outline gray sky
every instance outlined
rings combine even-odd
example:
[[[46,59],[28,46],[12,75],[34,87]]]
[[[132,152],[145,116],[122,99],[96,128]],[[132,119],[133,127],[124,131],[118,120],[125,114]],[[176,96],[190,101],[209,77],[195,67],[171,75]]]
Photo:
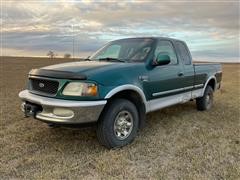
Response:
[[[60,57],[65,53],[72,53],[73,49],[73,37],[75,44],[74,48],[76,57],[86,57],[105,43],[120,38],[146,36],[166,36],[185,40],[193,54],[195,60],[239,61],[239,1],[150,1],[99,1],[95,2],[89,1],[69,1],[65,0],[53,1],[49,0],[35,1],[9,1],[1,1],[1,40],[2,44],[1,55],[36,56],[45,56],[49,50],[56,52]]]

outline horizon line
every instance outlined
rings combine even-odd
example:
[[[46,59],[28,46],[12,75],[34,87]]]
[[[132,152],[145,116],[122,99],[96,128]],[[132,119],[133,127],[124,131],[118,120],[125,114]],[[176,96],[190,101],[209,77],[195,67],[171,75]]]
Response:
[[[210,60],[203,59],[199,60],[194,60],[193,58],[193,62],[208,62],[213,63],[211,62],[216,63],[240,63],[240,59],[232,60],[224,60],[220,61]],[[0,59],[5,58],[37,58],[35,59],[39,58],[50,59],[52,58],[45,56],[2,56],[0,55],[1,58]],[[57,56],[59,57],[55,57],[51,59],[80,59],[82,60],[86,58],[81,57],[75,57],[65,58],[62,56]]]

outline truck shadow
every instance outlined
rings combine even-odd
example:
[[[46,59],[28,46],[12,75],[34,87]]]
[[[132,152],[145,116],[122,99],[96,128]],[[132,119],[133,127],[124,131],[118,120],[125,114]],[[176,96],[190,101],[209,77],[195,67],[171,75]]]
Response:
[[[98,152],[102,150],[107,150],[102,146],[100,145],[95,134],[96,126],[90,127],[79,127],[75,128],[69,127],[64,127],[50,128],[45,124],[41,122],[36,121],[34,126],[40,126],[41,130],[34,132],[34,142],[40,146],[44,146],[44,150],[45,149],[67,153],[74,153],[82,151]],[[176,118],[188,113],[192,111],[196,111],[195,107],[193,102],[190,102],[183,105],[178,105],[150,113],[147,116],[147,120],[146,125],[143,130],[140,131],[139,135],[146,137],[151,136],[151,131],[158,128],[162,126],[167,127],[173,125],[177,121],[171,121],[172,118]]]

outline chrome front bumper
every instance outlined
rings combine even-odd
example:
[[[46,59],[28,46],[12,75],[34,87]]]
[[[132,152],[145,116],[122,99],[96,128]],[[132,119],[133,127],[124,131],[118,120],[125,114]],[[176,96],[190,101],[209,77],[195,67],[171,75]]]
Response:
[[[42,111],[36,113],[35,118],[46,122],[53,123],[74,124],[85,123],[96,122],[98,119],[104,107],[107,102],[106,100],[96,101],[78,101],[64,100],[45,97],[37,95],[31,93],[27,90],[26,90],[19,92],[19,96],[23,102],[22,107],[22,111],[24,111],[24,103],[29,102],[34,104],[39,105],[42,107]]]

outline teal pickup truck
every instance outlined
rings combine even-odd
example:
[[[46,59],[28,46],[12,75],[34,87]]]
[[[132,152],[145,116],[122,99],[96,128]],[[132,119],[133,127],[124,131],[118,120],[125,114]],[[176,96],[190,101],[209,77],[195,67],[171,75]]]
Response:
[[[96,124],[97,136],[101,144],[109,148],[121,147],[128,144],[133,141],[136,136],[139,129],[144,126],[146,113],[150,112],[179,103],[183,103],[192,100],[196,100],[197,109],[201,111],[210,109],[213,104],[213,94],[215,90],[219,89],[222,77],[222,69],[220,64],[193,64],[191,55],[185,42],[175,39],[159,37],[145,37],[141,38],[132,38],[122,39],[110,42],[84,61],[64,63],[31,70],[29,73],[28,88],[20,92],[19,96],[23,102],[21,107],[26,117],[31,116],[46,123],[50,126],[71,125],[90,123]]]

